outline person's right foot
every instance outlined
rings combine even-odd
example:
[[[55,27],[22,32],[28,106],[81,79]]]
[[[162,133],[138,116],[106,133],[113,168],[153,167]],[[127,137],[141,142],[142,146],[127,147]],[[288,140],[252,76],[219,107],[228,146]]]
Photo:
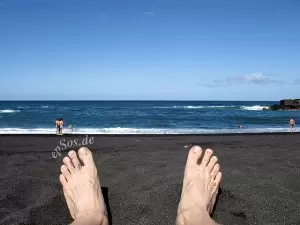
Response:
[[[209,216],[212,212],[216,199],[222,175],[220,171],[220,167],[217,163],[218,160],[216,156],[212,156],[213,152],[210,148],[206,150],[203,158],[201,163],[199,165],[199,161],[202,154],[202,149],[198,146],[193,146],[189,152],[188,157],[184,174],[183,186],[180,203],[179,203],[177,215],[177,224],[214,224],[214,223]]]
[[[103,197],[99,180],[97,173],[97,169],[94,163],[91,151],[84,147],[83,147],[78,150],[79,160],[76,153],[76,152],[72,150],[68,154],[69,157],[65,157],[63,160],[64,164],[61,166],[61,170],[60,181],[63,187],[63,191],[72,217],[76,222],[77,219],[77,224],[108,224],[106,214],[106,209]],[[81,165],[79,159],[82,161],[83,165]]]

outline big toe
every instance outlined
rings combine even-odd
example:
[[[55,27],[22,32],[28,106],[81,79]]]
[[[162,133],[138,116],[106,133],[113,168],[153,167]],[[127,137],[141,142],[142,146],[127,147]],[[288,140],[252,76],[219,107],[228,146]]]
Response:
[[[194,166],[198,165],[198,162],[201,156],[202,152],[202,151],[201,147],[197,146],[193,146],[190,150],[188,156],[186,165],[188,166],[186,167]]]
[[[91,151],[87,148],[85,147],[81,147],[83,148],[80,148],[78,152],[80,160],[83,162],[84,166],[95,166],[93,158]]]

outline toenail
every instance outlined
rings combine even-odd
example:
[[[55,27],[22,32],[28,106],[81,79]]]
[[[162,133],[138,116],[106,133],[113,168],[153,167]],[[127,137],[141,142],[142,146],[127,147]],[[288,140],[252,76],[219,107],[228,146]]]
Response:
[[[67,163],[71,162],[70,161],[70,158],[68,157],[64,157],[63,161]]]
[[[73,150],[69,152],[69,155],[74,156],[75,154],[75,150],[74,152]]]
[[[208,149],[207,148],[206,153],[210,153],[210,154],[214,152],[210,149]]]
[[[79,152],[83,155],[87,155],[87,148],[83,147],[80,149],[79,148]]]
[[[62,165],[61,168],[63,171],[66,171],[67,169],[68,168],[64,165]]]
[[[199,154],[201,153],[201,148],[198,146],[194,146],[193,149],[194,153],[198,155]]]
[[[218,164],[216,164],[214,168],[215,172],[216,171],[220,169],[220,165]]]

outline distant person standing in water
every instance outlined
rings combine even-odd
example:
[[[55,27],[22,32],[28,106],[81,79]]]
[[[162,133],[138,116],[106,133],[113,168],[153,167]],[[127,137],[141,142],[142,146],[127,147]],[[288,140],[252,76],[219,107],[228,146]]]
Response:
[[[59,119],[58,117],[55,122],[56,131],[56,135],[58,135],[60,131],[59,126],[60,128],[60,124]]]
[[[73,128],[72,125],[69,125],[68,128],[70,131],[71,132],[73,132]]]
[[[291,131],[292,134],[294,131],[295,121],[292,117],[289,122]]]
[[[59,134],[62,135],[63,123],[63,118],[60,118],[59,122],[59,126],[60,132]]]

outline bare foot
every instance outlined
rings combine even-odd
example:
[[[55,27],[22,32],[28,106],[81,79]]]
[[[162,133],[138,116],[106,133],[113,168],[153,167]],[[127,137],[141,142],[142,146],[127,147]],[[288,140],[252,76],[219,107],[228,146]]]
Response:
[[[188,157],[184,174],[183,186],[181,198],[178,208],[177,217],[177,225],[190,224],[195,224],[199,225],[203,224],[207,225],[212,224],[216,224],[210,217],[215,203],[222,175],[220,171],[220,167],[217,163],[218,160],[216,156],[212,156],[214,152],[210,149],[206,150],[203,158],[201,163],[199,165],[199,160],[202,154],[202,150],[199,146],[195,146],[190,149]]]
[[[72,150],[68,154],[69,157],[65,157],[63,160],[63,165],[61,166],[61,170],[60,181],[63,187],[64,196],[65,196],[69,210],[71,215],[74,220],[74,224],[81,224],[83,223],[88,225],[91,224],[108,224],[106,209],[103,197],[101,190],[100,182],[97,173],[97,169],[94,163],[91,151],[88,149],[83,147],[78,150],[79,160],[76,153],[76,152]],[[79,159],[82,161],[83,165],[81,165]]]

